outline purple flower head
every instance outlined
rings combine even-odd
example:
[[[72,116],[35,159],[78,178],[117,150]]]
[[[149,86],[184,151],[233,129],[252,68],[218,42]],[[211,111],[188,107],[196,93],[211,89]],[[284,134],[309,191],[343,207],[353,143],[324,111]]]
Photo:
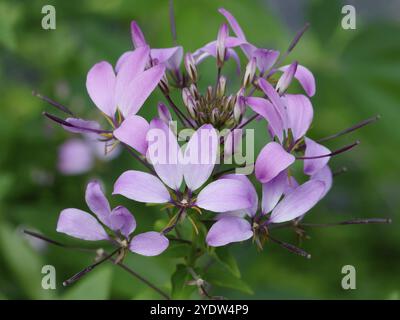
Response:
[[[119,194],[136,201],[150,203],[172,203],[179,207],[197,207],[216,212],[223,212],[247,208],[251,206],[250,195],[242,182],[233,180],[227,181],[218,180],[207,184],[197,195],[193,194],[204,185],[211,175],[217,160],[219,140],[216,130],[210,125],[202,125],[192,136],[184,149],[180,147],[172,131],[159,118],[152,121],[151,126],[162,142],[149,146],[147,155],[157,175],[132,170],[124,172],[117,180],[114,187],[114,194]],[[187,189],[183,194],[179,191],[184,181]]]
[[[259,215],[257,215],[258,207],[258,197],[255,188],[245,176],[226,175],[222,180],[236,179],[247,180],[246,184],[250,194],[252,194],[251,200],[253,204],[250,210],[241,210],[246,215],[239,215],[238,212],[231,212],[221,217],[213,224],[208,233],[206,239],[208,245],[213,246],[222,246],[234,242],[238,242],[246,240],[254,236],[256,232],[263,231],[269,224],[280,223],[293,220],[303,215],[311,209],[323,196],[326,189],[325,182],[316,177],[299,186],[292,185],[292,181],[285,171],[277,176],[277,177],[266,183],[262,183],[262,193],[261,210]],[[268,218],[261,223],[261,219],[269,214]],[[252,223],[248,221],[247,217],[249,217]]]
[[[77,238],[90,241],[106,240],[116,242],[121,245],[125,245],[130,251],[147,256],[152,256],[160,254],[168,247],[169,241],[164,235],[156,232],[146,232],[132,237],[132,234],[136,228],[136,221],[133,215],[125,207],[121,206],[111,209],[109,203],[104,194],[98,181],[92,181],[87,186],[85,199],[88,206],[95,216],[79,209],[72,208],[64,209],[60,214],[57,226],[57,231],[71,236]]]

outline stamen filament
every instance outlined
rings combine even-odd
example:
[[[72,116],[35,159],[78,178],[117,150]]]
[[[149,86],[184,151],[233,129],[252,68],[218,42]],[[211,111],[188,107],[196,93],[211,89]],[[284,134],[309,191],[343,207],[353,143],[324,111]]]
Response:
[[[32,91],[32,95],[33,95],[46,102],[53,106],[59,110],[72,116],[73,116],[73,113],[65,106],[53,100],[48,97],[42,95],[42,94],[35,92],[37,91]]]
[[[317,140],[317,142],[321,142],[328,141],[346,134],[361,128],[367,125],[375,122],[379,120],[381,116],[380,115],[376,115],[376,116],[362,121],[359,123],[341,131],[335,134]]]
[[[291,252],[309,259],[311,258],[311,254],[310,254],[303,250],[293,245],[282,241],[271,237],[269,234],[268,237],[272,242],[276,243],[282,247],[290,251]]]
[[[372,218],[370,219],[354,219],[340,222],[332,223],[322,223],[318,224],[308,223],[302,223],[299,225],[306,227],[328,227],[344,225],[366,224],[389,224],[393,221],[389,218]]]
[[[358,140],[352,144],[346,146],[330,153],[328,154],[321,155],[315,156],[306,157],[304,156],[296,157],[296,160],[303,160],[316,159],[333,156],[347,151],[361,143]]]

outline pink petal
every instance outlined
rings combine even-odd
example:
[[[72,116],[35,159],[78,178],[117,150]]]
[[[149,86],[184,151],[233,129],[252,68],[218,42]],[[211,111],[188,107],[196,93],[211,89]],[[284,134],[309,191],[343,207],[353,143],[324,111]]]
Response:
[[[286,171],[282,171],[280,174],[270,181],[262,185],[262,213],[265,214],[269,213],[277,204],[283,194],[285,189],[287,185],[288,176]]]
[[[183,56],[183,47],[179,46],[170,48],[155,49],[151,49],[151,57],[153,60],[157,60],[159,64],[165,64],[166,68],[173,71],[179,69]]]
[[[85,198],[87,204],[90,209],[99,219],[102,222],[109,227],[109,216],[111,213],[111,209],[108,201],[104,194],[100,183],[96,180],[89,182],[86,189]]]
[[[272,50],[268,49],[256,49],[252,54],[252,56],[256,58],[257,66],[260,72],[264,73],[272,68],[273,66],[276,62],[279,56],[279,51]]]
[[[125,119],[122,123],[113,133],[115,138],[131,147],[143,155],[146,154],[147,148],[147,142],[146,137],[149,129],[149,125],[145,119],[136,115],[132,115]]]
[[[147,203],[167,203],[170,199],[170,195],[168,191],[161,181],[156,177],[150,174],[139,171],[131,170],[123,173],[117,180],[114,185],[114,189],[113,194],[119,194],[136,201]]]
[[[146,138],[149,144],[146,156],[149,161],[153,166],[157,174],[164,183],[174,190],[178,190],[182,184],[183,176],[183,168],[178,162],[180,155],[180,147],[177,141],[177,137],[175,135],[170,129],[167,124],[160,119],[155,118],[150,122],[150,129]]]
[[[233,31],[239,39],[246,40],[246,38],[239,24],[232,14],[230,12],[223,8],[220,8],[218,11],[226,18],[229,24]]]
[[[157,65],[141,73],[137,76],[125,86],[125,90],[118,95],[118,106],[125,118],[130,116],[136,114],[149,96],[156,87],[163,76],[165,72],[165,65]]]
[[[313,119],[313,108],[310,101],[306,96],[299,94],[286,94],[282,97],[286,106],[288,121],[288,126],[292,131],[293,136],[295,140],[299,139],[305,135],[311,124]]]
[[[285,107],[282,99],[269,82],[262,78],[260,78],[259,81],[259,85],[268,98],[269,99],[282,120],[284,127],[286,127],[287,119],[286,121],[286,116]]]
[[[285,70],[279,79],[276,86],[276,89],[278,93],[283,94],[287,89],[291,83],[292,80],[297,69],[298,64],[297,61],[296,61],[291,64]]]
[[[229,157],[230,156],[236,152],[242,141],[243,131],[242,129],[234,129],[233,132],[231,131],[225,136],[224,137],[224,155]]]
[[[90,70],[87,75],[86,86],[88,93],[90,97],[94,103],[102,112],[113,118],[116,110],[116,104],[114,96],[115,90],[116,79],[113,68],[108,62],[103,61],[94,65]]]
[[[311,97],[315,95],[316,88],[315,79],[313,75],[310,70],[305,67],[301,65],[298,65],[297,68],[296,72],[294,76],[300,83],[301,85],[304,89],[307,94],[307,95]],[[289,64],[278,69],[281,71],[284,71],[289,68]]]
[[[219,212],[224,212],[233,211],[252,208],[254,204],[252,201],[253,196],[247,187],[243,182],[231,179],[220,179],[209,184],[199,193],[196,202],[197,206],[210,211]]]
[[[57,232],[65,233],[73,237],[85,240],[92,241],[105,240],[109,238],[103,227],[101,225],[95,218],[88,213],[84,211],[78,209],[72,208],[68,208],[61,211],[58,221],[57,226]]]
[[[109,225],[112,230],[121,232],[121,234],[128,238],[131,233],[135,230],[136,226],[136,221],[134,217],[130,212],[129,210],[122,206],[117,206],[119,207],[114,208],[111,213],[109,217],[110,225]]]
[[[245,193],[249,195],[249,199],[252,204],[250,208],[244,210],[248,215],[253,217],[256,213],[258,208],[258,196],[256,190],[254,186],[251,182],[246,175],[240,174],[228,174],[223,176],[222,175],[221,179],[231,179],[242,182],[246,188],[246,192]]]
[[[330,156],[327,157],[323,157],[321,158],[304,160],[304,173],[308,175],[312,175],[316,173],[329,163]],[[324,146],[306,137],[305,138],[306,149],[305,152],[305,157],[311,157],[323,155],[330,154],[330,150]]]
[[[312,208],[320,199],[325,189],[325,185],[323,182],[316,180],[311,180],[301,185],[288,195],[284,197],[282,201],[278,204],[272,212],[269,222],[274,223],[279,223],[292,220],[304,214]]]
[[[129,93],[127,91],[132,89],[130,85],[136,77],[140,76],[145,70],[146,65],[149,60],[150,54],[150,49],[147,45],[136,49],[123,56],[123,60],[118,62],[120,62],[118,71],[116,79],[115,96],[117,104],[120,109],[124,107],[126,97]],[[140,87],[136,88],[132,88],[137,91]]]
[[[282,141],[284,128],[283,125],[283,121],[279,113],[277,112],[275,107],[267,100],[263,98],[257,97],[246,97],[246,102],[250,107],[253,111],[259,114],[266,119],[268,123],[272,130],[273,134],[277,136],[280,141]]]
[[[136,48],[148,45],[147,44],[145,38],[139,26],[136,22],[137,21],[132,21],[131,24],[131,33],[132,41],[134,45],[135,49]]]
[[[184,173],[184,177],[186,184],[190,190],[194,191],[203,185],[208,179],[213,171],[215,164],[217,160],[219,144],[219,138],[215,129],[210,125],[203,125],[191,137],[183,153],[183,158],[181,163],[185,165],[183,167]]]
[[[252,227],[248,221],[242,218],[236,217],[223,217],[213,224],[208,233],[206,239],[207,244],[214,247],[223,246],[233,242],[238,242],[246,240],[252,237],[253,235]]]
[[[328,193],[332,186],[333,178],[332,172],[328,165],[327,165],[313,175],[311,177],[312,180],[317,180],[321,181],[325,184],[325,188],[324,191],[321,196],[321,199]]]
[[[289,153],[285,151],[281,145],[275,142],[270,142],[263,148],[257,158],[255,165],[255,175],[258,180],[262,183],[266,183],[270,181],[274,178],[281,172],[287,168],[295,161],[295,157]]]
[[[169,240],[163,235],[157,232],[151,231],[152,232],[147,232],[139,234],[132,238],[129,247],[130,251],[145,256],[156,256],[160,254],[167,249],[169,244]]]

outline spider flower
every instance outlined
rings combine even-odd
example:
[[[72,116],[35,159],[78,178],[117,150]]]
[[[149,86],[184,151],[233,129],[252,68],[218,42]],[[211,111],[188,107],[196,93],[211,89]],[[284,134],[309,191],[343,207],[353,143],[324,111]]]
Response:
[[[205,185],[213,171],[218,155],[219,138],[215,129],[210,125],[203,125],[192,135],[185,149],[181,149],[171,130],[160,119],[154,119],[151,124],[152,129],[159,130],[162,134],[157,136],[166,137],[159,143],[148,146],[148,157],[154,168],[156,175],[134,170],[124,172],[117,180],[114,186],[114,194],[119,194],[136,201],[148,203],[170,203],[183,208],[197,207],[216,212],[224,212],[249,208],[252,204],[251,195],[244,184],[240,181],[232,179],[228,181],[217,180]],[[187,188],[183,194],[180,190],[184,181]],[[205,187],[195,197],[194,193],[204,185]]]
[[[57,231],[71,236],[77,238],[90,241],[106,240],[116,242],[121,246],[125,246],[131,251],[138,254],[146,256],[153,256],[161,254],[169,245],[168,239],[160,233],[151,231],[132,236],[132,234],[136,228],[136,221],[133,215],[125,207],[121,206],[111,209],[109,203],[102,190],[99,182],[93,181],[87,185],[85,198],[88,206],[95,216],[79,209],[73,208],[64,209],[60,214],[57,225]]]

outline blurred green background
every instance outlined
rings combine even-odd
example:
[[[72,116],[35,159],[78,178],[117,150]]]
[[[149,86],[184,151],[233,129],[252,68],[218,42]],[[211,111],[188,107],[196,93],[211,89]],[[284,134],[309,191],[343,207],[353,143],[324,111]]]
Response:
[[[360,138],[362,144],[353,151],[334,158],[330,163],[334,170],[346,165],[348,172],[336,178],[331,192],[306,218],[306,222],[331,222],[363,217],[390,217],[394,222],[390,225],[347,226],[322,229],[309,229],[310,240],[305,241],[302,247],[313,255],[310,261],[294,255],[273,244],[268,244],[260,254],[250,242],[232,245],[243,279],[253,291],[241,286],[241,291],[219,288],[212,292],[230,298],[263,299],[281,298],[342,299],[400,299],[400,234],[397,222],[400,197],[398,148],[400,144],[400,26],[398,1],[385,1],[385,6],[372,1],[351,1],[357,10],[357,30],[343,30],[340,26],[342,1],[313,1],[175,0],[178,42],[191,52],[216,37],[218,27],[223,20],[216,9],[223,6],[236,16],[250,41],[259,46],[284,51],[294,34],[308,20],[312,26],[287,61],[296,59],[313,71],[317,81],[317,93],[312,100],[315,110],[315,121],[309,136],[316,138],[334,133],[366,118],[380,113],[380,122],[327,144],[333,149]],[[114,64],[121,53],[131,48],[129,24],[133,18],[138,21],[151,45],[155,47],[171,46],[167,1],[96,0],[76,1],[21,1],[1,0],[0,5],[0,258],[0,298],[97,298],[134,299],[159,297],[145,286],[115,266],[103,265],[73,287],[66,289],[61,286],[62,281],[89,264],[92,257],[84,253],[76,253],[27,239],[20,233],[23,228],[33,229],[66,243],[81,244],[55,232],[59,210],[68,207],[86,208],[84,193],[86,182],[94,177],[103,179],[109,196],[114,182],[120,173],[136,166],[127,153],[110,162],[98,161],[91,171],[83,175],[65,176],[57,172],[57,151],[60,144],[72,136],[48,121],[41,114],[43,110],[54,110],[30,93],[34,89],[68,106],[83,117],[96,119],[97,113],[85,90],[86,73],[95,62],[106,59]],[[131,254],[126,263],[168,291],[177,260],[166,255],[150,259]],[[136,216],[139,230],[148,230],[162,213],[157,210],[119,198],[112,198],[112,204],[125,204]],[[41,285],[41,267],[46,264],[55,265],[57,272],[57,290],[42,290]],[[54,4],[57,14],[57,30],[41,29],[41,7],[46,4]],[[345,291],[341,287],[343,265],[354,265],[357,271],[357,289]],[[157,92],[143,107],[141,115],[155,115],[155,104],[162,98]],[[297,243],[293,233],[278,231],[275,235],[288,242]],[[213,80],[215,76],[207,63],[200,67],[203,77]],[[264,125],[257,122],[258,131],[265,132]],[[259,139],[258,148],[267,142]]]

